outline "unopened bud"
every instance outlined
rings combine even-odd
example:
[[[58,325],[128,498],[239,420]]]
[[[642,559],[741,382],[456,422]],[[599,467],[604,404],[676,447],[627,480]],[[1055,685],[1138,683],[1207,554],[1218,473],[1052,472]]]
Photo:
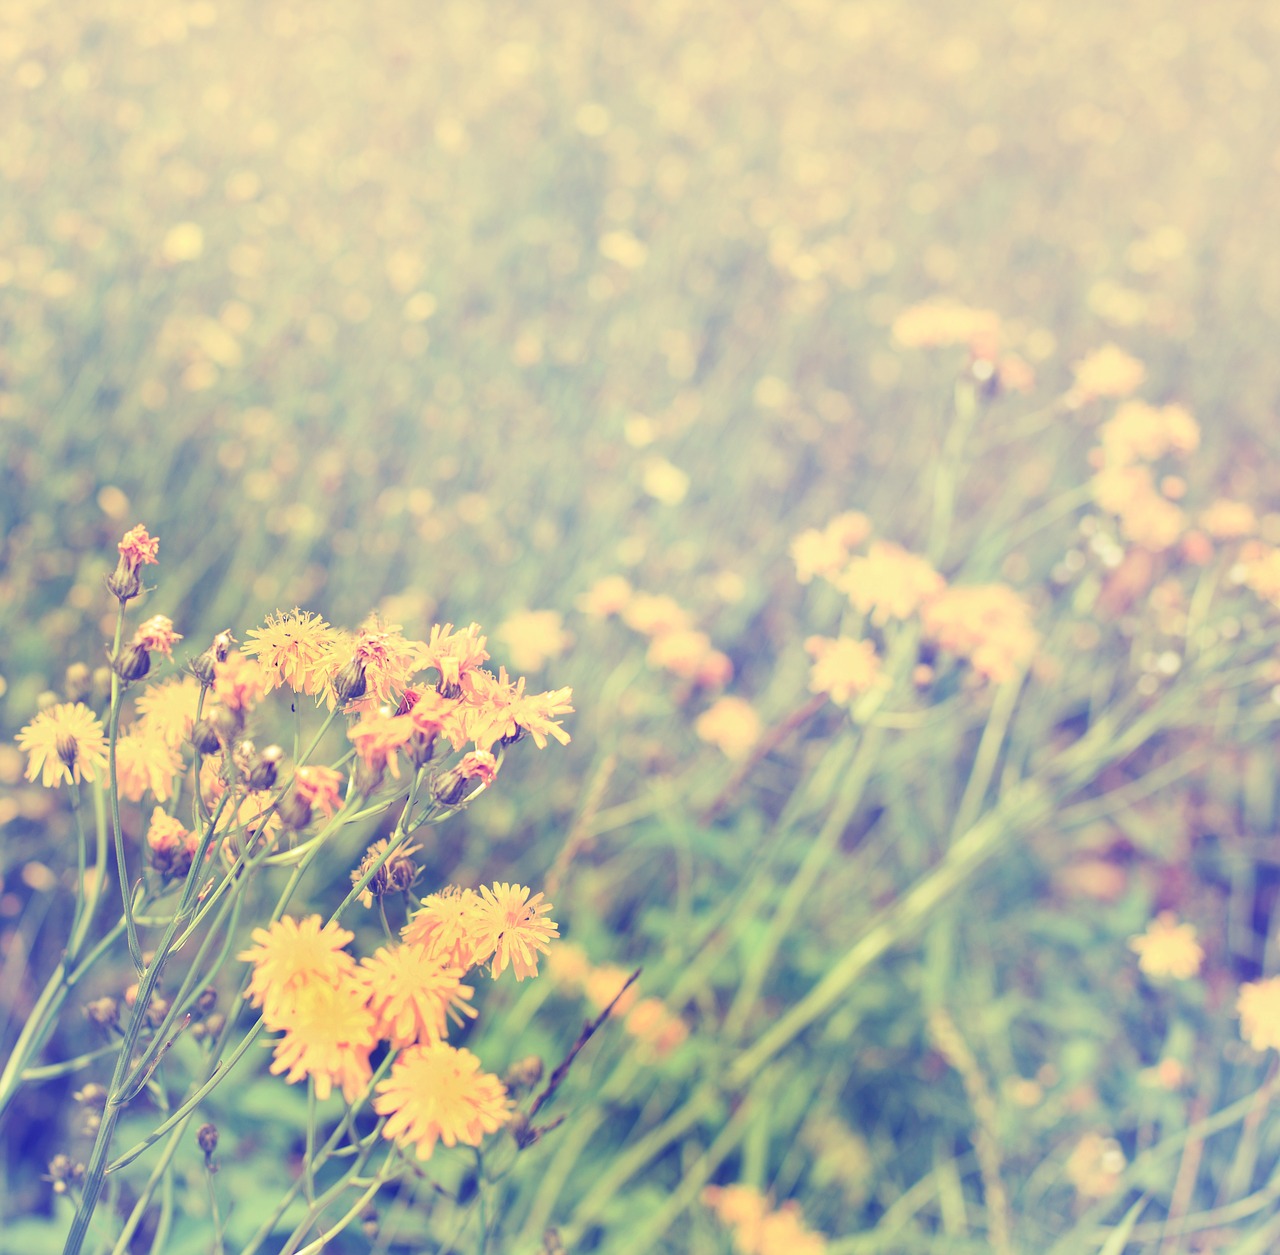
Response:
[[[209,1172],[213,1173],[217,1171],[216,1167],[213,1163],[213,1156],[218,1146],[219,1134],[216,1125],[209,1123],[204,1123],[197,1131],[196,1137],[197,1143],[205,1158],[205,1165]]]
[[[212,650],[207,650],[201,654],[189,660],[189,668],[192,674],[203,688],[208,688],[212,686],[216,677],[216,656]]]
[[[544,1073],[544,1065],[542,1059],[535,1055],[530,1055],[512,1064],[503,1078],[504,1083],[510,1091],[530,1090],[540,1081]]]
[[[299,795],[292,789],[281,802],[276,812],[285,828],[291,831],[302,831],[311,821],[313,813],[311,803]]]
[[[119,1023],[119,1007],[113,998],[104,996],[88,1003],[85,1008],[85,1014],[92,1022],[107,1030],[115,1029]]]
[[[190,736],[191,741],[197,752],[203,755],[209,755],[217,753],[221,747],[221,741],[214,723],[209,719],[202,719],[193,724]]]
[[[84,662],[76,662],[67,667],[65,674],[64,685],[67,699],[72,702],[83,702],[91,695],[93,682],[92,672]]]
[[[284,750],[279,745],[272,745],[265,748],[251,767],[248,776],[249,787],[254,790],[264,790],[272,788],[277,781],[278,767],[284,756]]]
[[[432,795],[439,804],[451,807],[461,801],[467,789],[468,779],[458,768],[453,768],[436,777],[432,785]]]
[[[209,1015],[217,1005],[218,999],[218,991],[212,987],[205,987],[198,996],[192,1006],[193,1016],[203,1018]]]
[[[369,796],[378,790],[385,776],[385,761],[376,761],[372,764],[368,763],[362,758],[356,758],[353,774],[356,792],[363,796]]]
[[[229,628],[216,635],[213,639],[211,650],[217,662],[225,662],[232,645],[237,643]]]
[[[57,693],[51,690],[45,690],[38,695],[36,701],[36,707],[39,712],[43,712],[50,709],[54,706],[60,704],[61,698]]]
[[[425,733],[415,730],[410,736],[404,747],[404,752],[415,768],[421,768],[430,762],[434,754],[437,738],[435,733]]]
[[[364,662],[357,656],[338,672],[333,681],[334,690],[340,705],[345,705],[360,698],[365,694],[367,686]]]
[[[114,571],[105,578],[106,588],[123,604],[138,596],[141,590],[141,582],[137,569],[129,564],[122,554]]]
[[[123,646],[120,652],[111,662],[112,668],[123,681],[130,683],[144,678],[150,670],[150,653],[144,646],[133,644]]]

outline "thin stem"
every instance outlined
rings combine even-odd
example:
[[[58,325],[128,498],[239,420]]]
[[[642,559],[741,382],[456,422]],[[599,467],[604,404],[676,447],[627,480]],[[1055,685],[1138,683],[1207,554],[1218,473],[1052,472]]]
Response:
[[[130,955],[138,975],[142,976],[144,965],[132,908],[132,889],[129,879],[120,814],[117,762],[117,745],[119,733],[119,722],[125,687],[114,665],[119,660],[124,623],[125,601],[119,601],[111,656],[112,668],[108,747],[110,798],[118,879],[122,898],[122,914],[125,921]]]

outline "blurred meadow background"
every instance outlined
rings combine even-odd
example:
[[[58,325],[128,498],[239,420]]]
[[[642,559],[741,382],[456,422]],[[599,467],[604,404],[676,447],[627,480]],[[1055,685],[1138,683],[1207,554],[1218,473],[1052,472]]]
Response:
[[[576,1059],[552,1111],[566,1117],[485,1190],[489,1219],[476,1222],[471,1156],[442,1151],[326,1250],[634,1253],[1266,1252],[1279,1247],[1275,1056],[1242,1042],[1236,997],[1277,968],[1276,642],[1280,639],[1280,7],[1258,2],[755,0],[339,2],[335,0],[0,0],[0,1050],[8,1051],[63,943],[76,861],[66,796],[26,782],[14,737],[74,661],[100,667],[116,616],[103,584],[122,532],[142,521],[163,544],[141,608],[170,615],[194,653],[296,605],[353,628],[373,609],[418,639],[436,622],[483,623],[495,665],[574,694],[565,750],[511,753],[494,788],[430,837],[419,859],[429,886],[503,879],[547,890],[566,955],[533,984],[494,985],[468,1044],[495,1073],[532,1054],[553,1067],[633,968],[666,1033],[606,1021]],[[225,1250],[241,1250],[295,1175],[307,1100],[253,1060],[235,1094],[213,1092]],[[950,585],[1012,588],[1030,615],[1004,666],[825,576],[881,540],[926,557]],[[25,1087],[3,1127],[0,1251],[59,1251],[71,1215],[46,1166],[84,1143],[72,1096],[92,1069]],[[1197,438],[1156,440],[1157,503],[1098,486],[1125,396],[1194,415]],[[178,1151],[164,1224],[149,1213],[120,1252],[215,1250],[202,1155],[191,1136]],[[885,678],[833,694],[817,674],[811,636],[871,640]],[[1195,927],[1202,953],[1191,975],[1151,970],[1130,944],[1165,913]],[[326,911],[345,892],[361,843],[328,856],[296,907]],[[84,1017],[69,1016],[44,1048],[45,1064],[87,1049]],[[133,1143],[159,1121],[144,1097],[123,1118]],[[126,1210],[154,1163],[142,1157],[112,1199]],[[126,804],[122,825],[135,841],[149,809]],[[127,984],[128,954],[90,992]]]

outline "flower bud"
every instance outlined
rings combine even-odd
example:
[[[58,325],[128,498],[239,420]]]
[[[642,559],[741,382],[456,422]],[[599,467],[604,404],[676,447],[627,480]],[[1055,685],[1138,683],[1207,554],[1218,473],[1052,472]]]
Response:
[[[214,723],[209,719],[205,718],[198,721],[193,725],[190,736],[191,742],[199,754],[208,755],[217,753],[221,747],[221,741]]]
[[[150,669],[150,654],[144,646],[131,644],[122,648],[120,652],[111,662],[112,668],[124,682],[129,683],[139,680],[146,676]]]
[[[225,662],[232,646],[237,643],[229,628],[215,635],[210,650],[217,662]]]
[[[213,1157],[218,1145],[219,1136],[217,1126],[211,1123],[205,1123],[197,1131],[196,1137],[198,1145],[204,1156],[206,1169],[212,1174],[216,1172],[217,1168],[213,1161]]]
[[[141,581],[137,568],[132,566],[122,554],[113,573],[105,577],[105,583],[108,590],[122,605],[139,595],[141,588]]]
[[[338,672],[333,681],[334,690],[340,705],[345,705],[360,698],[365,694],[367,686],[364,662],[357,656]]]
[[[212,648],[189,660],[189,669],[202,687],[206,689],[212,686],[216,677],[216,666],[217,660]]]
[[[302,831],[311,821],[313,813],[311,804],[292,789],[280,803],[276,812],[285,828],[292,831]]]
[[[272,788],[276,782],[278,774],[278,767],[284,756],[284,750],[279,745],[270,745],[263,750],[249,770],[248,777],[249,787],[254,790],[266,790]]]
[[[444,806],[454,806],[461,801],[467,790],[468,778],[456,767],[437,776],[432,783],[432,795],[437,802]]]
[[[113,998],[105,996],[88,1003],[85,1008],[85,1014],[90,1021],[107,1030],[113,1030],[119,1026],[119,1007]]]
[[[435,733],[425,733],[414,730],[404,747],[404,752],[415,768],[420,768],[430,762],[434,754],[437,738]]]
[[[544,1065],[542,1059],[535,1055],[530,1055],[512,1064],[503,1078],[503,1082],[509,1091],[521,1091],[530,1090],[541,1080],[544,1073]]]
[[[204,1018],[210,1014],[217,1005],[218,993],[214,987],[205,987],[198,996],[192,1006],[192,1013],[194,1017]]]

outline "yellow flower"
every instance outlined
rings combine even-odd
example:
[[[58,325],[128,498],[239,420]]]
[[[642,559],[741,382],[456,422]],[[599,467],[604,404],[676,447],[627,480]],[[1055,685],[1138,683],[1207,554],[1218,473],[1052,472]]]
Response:
[[[473,890],[452,887],[439,893],[429,895],[401,931],[402,938],[408,944],[424,946],[428,957],[464,971],[475,964],[476,938],[479,922],[478,907],[481,900]]]
[[[424,643],[405,640],[398,625],[382,625],[376,613],[363,625],[350,646],[350,662],[357,666],[364,679],[365,691],[357,700],[348,704],[347,709],[375,709],[382,704],[397,701],[407,687],[413,671],[417,669]],[[335,642],[332,663],[346,665],[341,658],[344,648],[342,643]],[[337,666],[330,676],[330,682],[341,667]]]
[[[504,643],[514,671],[535,671],[540,669],[550,660],[561,656],[572,642],[573,636],[564,629],[562,615],[556,610],[526,610],[510,616],[496,629],[495,634]]]
[[[429,1159],[438,1141],[450,1147],[461,1144],[479,1147],[485,1134],[498,1131],[511,1117],[511,1104],[500,1079],[480,1071],[480,1060],[470,1052],[441,1042],[407,1048],[394,1063],[390,1076],[375,1087],[374,1111],[389,1118],[383,1130],[383,1138],[415,1146],[418,1158]]]
[[[923,606],[921,618],[925,632],[944,649],[968,660],[978,674],[995,683],[1002,683],[1012,678],[1030,662],[1038,645],[1039,638],[1032,624],[1031,608],[1014,590],[1004,585],[949,586]]]
[[[342,663],[335,656],[335,649],[341,644],[341,635],[319,616],[297,609],[268,616],[264,628],[248,630],[242,653],[257,658],[266,675],[269,690],[287,685],[296,692],[323,696],[333,675]]]
[[[16,740],[19,747],[29,755],[26,778],[32,782],[39,776],[44,787],[55,787],[64,782],[95,781],[97,769],[105,768],[107,761],[107,746],[103,726],[95,714],[84,703],[60,703],[40,713],[18,733]]]
[[[1146,370],[1144,365],[1114,344],[1109,343],[1089,354],[1075,366],[1073,391],[1078,400],[1096,398],[1118,398],[1131,395],[1146,379]]]
[[[276,686],[262,665],[256,660],[239,651],[230,651],[224,660],[215,662],[215,677],[212,691],[215,699],[230,711],[241,712],[251,709]]]
[[[451,623],[434,625],[419,662],[420,667],[437,669],[440,677],[437,687],[442,696],[455,697],[464,675],[483,664],[490,656],[486,648],[487,638],[480,634],[480,626],[474,622],[465,630],[455,631]]]
[[[730,759],[740,759],[746,756],[759,739],[762,731],[762,721],[752,705],[741,697],[726,695],[719,698],[694,721],[694,732],[700,739],[716,747]]]
[[[1258,542],[1251,542],[1243,548],[1239,564],[1232,571],[1232,579],[1250,589],[1258,596],[1280,608],[1280,548],[1265,546]]]
[[[871,532],[870,520],[862,512],[850,511],[836,516],[822,529],[808,529],[795,537],[790,545],[790,553],[795,564],[797,581],[802,584],[809,584],[815,576],[834,578],[843,569],[852,550],[862,543]]]
[[[147,846],[154,852],[168,855],[181,850],[189,856],[194,854],[198,844],[198,837],[184,827],[180,821],[169,815],[161,806],[156,806],[153,811],[146,835]]]
[[[348,729],[348,735],[365,765],[372,771],[388,768],[395,779],[400,777],[399,764],[396,752],[408,742],[415,729],[409,716],[372,715],[363,718]]]
[[[285,1029],[283,1037],[277,1042],[270,1070],[274,1075],[286,1071],[286,1081],[291,1084],[310,1076],[318,1099],[328,1099],[336,1082],[348,1102],[354,1102],[372,1077],[369,1056],[377,1042],[374,1015],[365,1005],[365,989],[359,981],[347,976],[330,983],[314,977],[299,985],[289,1005],[269,1027]]]
[[[632,586],[626,578],[620,575],[611,575],[600,578],[589,590],[578,597],[576,603],[578,609],[592,618],[606,618],[619,613],[626,607],[632,595]]]
[[[1199,525],[1213,538],[1219,540],[1241,539],[1252,534],[1257,529],[1257,517],[1252,507],[1248,503],[1226,499],[1218,499],[1199,514]]]
[[[664,669],[681,678],[692,679],[698,674],[703,663],[712,652],[712,642],[705,632],[689,629],[682,629],[664,633],[653,638],[645,658],[649,666],[658,669]]]
[[[1237,1013],[1241,1021],[1240,1028],[1242,1038],[1255,1050],[1280,1049],[1280,977],[1272,977],[1261,981],[1243,984],[1240,989],[1237,1002]]]
[[[344,949],[354,935],[333,922],[322,925],[318,914],[299,921],[287,916],[266,927],[253,930],[252,938],[258,945],[238,954],[237,958],[255,966],[246,994],[253,1006],[262,1008],[264,1021],[270,1029],[285,1027],[287,1018],[303,989],[318,984],[334,986],[355,976],[356,963]]]
[[[304,765],[296,770],[294,781],[294,790],[309,806],[319,808],[327,817],[331,817],[343,804],[342,791],[343,780],[341,773],[331,768],[317,765]]]
[[[883,681],[879,660],[873,642],[844,637],[834,639],[811,635],[805,642],[805,649],[814,658],[809,687],[811,692],[825,694],[838,705],[848,704],[856,697],[873,689]]]
[[[1157,407],[1140,400],[1129,400],[1117,408],[1116,412],[1098,431],[1104,463],[1108,466],[1129,465],[1138,462],[1154,462],[1169,454],[1187,455],[1199,446],[1200,429],[1192,415],[1179,404]]]
[[[462,970],[429,956],[427,946],[419,943],[379,948],[373,957],[361,961],[361,977],[368,988],[368,1004],[376,1019],[378,1035],[388,1040],[393,1048],[437,1042],[447,1036],[449,1019],[461,1026],[464,1016],[475,1017],[477,1013],[468,1001],[473,995],[473,988],[460,983]]]
[[[1180,980],[1190,979],[1198,974],[1204,957],[1204,952],[1197,940],[1195,926],[1177,922],[1173,913],[1165,911],[1149,923],[1146,933],[1132,938],[1129,943],[1130,949],[1139,956],[1139,967],[1146,976],[1157,979],[1167,977]]]
[[[685,630],[692,626],[689,616],[672,598],[664,594],[651,594],[636,592],[620,613],[624,623],[633,630],[644,635],[653,636],[676,630]]]
[[[174,748],[178,748],[187,740],[193,724],[201,687],[193,676],[184,676],[146,687],[136,698],[137,730],[142,735],[161,739]]]
[[[702,1191],[702,1201],[734,1232],[734,1247],[738,1255],[822,1255],[828,1248],[822,1235],[806,1227],[797,1203],[789,1200],[774,1211],[758,1190],[742,1185],[708,1186]]]
[[[892,329],[894,339],[905,347],[936,347],[958,345],[992,345],[999,337],[1000,321],[995,311],[973,308],[941,297],[907,308],[895,319]]]
[[[943,578],[924,557],[914,554],[891,542],[876,541],[871,544],[866,555],[854,558],[834,583],[847,595],[854,608],[863,613],[871,613],[878,624],[891,618],[906,619],[913,614],[924,600],[937,594],[945,586]]]
[[[540,892],[530,899],[530,888],[496,881],[492,886],[481,886],[476,910],[474,963],[484,963],[491,955],[490,975],[496,978],[510,965],[518,981],[537,974],[538,953],[549,953],[551,940],[559,936],[555,921],[543,918],[553,909]]]
[[[127,734],[118,738],[116,746],[117,780],[121,796],[137,803],[149,789],[158,802],[165,802],[171,797],[173,780],[182,770],[182,761],[178,751],[160,737],[142,734]]]
[[[1186,517],[1182,509],[1161,495],[1155,484],[1152,470],[1145,463],[1104,467],[1092,479],[1092,489],[1099,506],[1118,517],[1122,534],[1130,541],[1153,552],[1160,552],[1174,545],[1185,529]]]

